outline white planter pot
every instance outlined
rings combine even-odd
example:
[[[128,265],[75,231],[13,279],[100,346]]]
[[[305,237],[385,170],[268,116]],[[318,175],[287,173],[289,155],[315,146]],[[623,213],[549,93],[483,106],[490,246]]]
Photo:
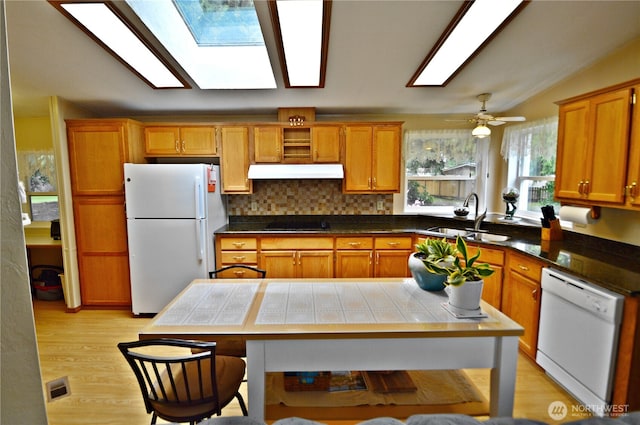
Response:
[[[467,310],[475,310],[479,309],[483,286],[483,280],[479,280],[477,281],[470,281],[458,286],[453,286],[449,285],[447,288],[447,292],[449,296],[449,304],[456,308]]]

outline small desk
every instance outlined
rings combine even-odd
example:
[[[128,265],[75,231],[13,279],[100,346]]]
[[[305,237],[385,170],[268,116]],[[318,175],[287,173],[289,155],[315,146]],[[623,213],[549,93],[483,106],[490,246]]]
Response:
[[[263,422],[265,413],[265,373],[284,371],[351,370],[405,370],[491,368],[490,416],[512,416],[519,335],[523,335],[523,328],[485,302],[481,307],[488,317],[479,319],[456,319],[441,306],[447,295],[422,291],[413,279],[399,278],[395,279],[266,279],[262,280],[204,279],[195,280],[153,319],[139,334],[139,338],[173,337],[222,341],[240,337],[245,338],[247,354],[249,415]]]

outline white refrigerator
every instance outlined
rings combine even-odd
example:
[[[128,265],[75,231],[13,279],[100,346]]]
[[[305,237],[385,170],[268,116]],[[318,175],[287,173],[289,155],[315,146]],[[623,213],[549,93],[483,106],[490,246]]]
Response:
[[[226,199],[220,195],[219,167],[215,165],[195,164],[128,164],[124,166],[126,208],[132,306],[132,310],[135,315],[159,312],[165,306],[194,279],[208,277],[208,272],[215,268],[213,231],[227,223]]]

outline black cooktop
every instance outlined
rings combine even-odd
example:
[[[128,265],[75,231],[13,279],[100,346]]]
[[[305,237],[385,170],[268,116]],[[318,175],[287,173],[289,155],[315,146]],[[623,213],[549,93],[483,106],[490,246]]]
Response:
[[[326,230],[330,229],[329,223],[325,221],[314,221],[286,222],[278,221],[267,224],[266,229],[269,230]]]

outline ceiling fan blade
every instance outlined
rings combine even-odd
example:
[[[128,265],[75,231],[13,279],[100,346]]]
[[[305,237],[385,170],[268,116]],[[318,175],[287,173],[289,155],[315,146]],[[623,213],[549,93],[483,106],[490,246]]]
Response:
[[[515,122],[521,122],[526,121],[526,118],[522,116],[514,116],[512,117],[496,117],[495,119],[496,121]]]
[[[505,124],[505,121],[503,121],[495,119],[496,120],[493,120],[487,121],[487,124],[494,126],[499,126]]]

